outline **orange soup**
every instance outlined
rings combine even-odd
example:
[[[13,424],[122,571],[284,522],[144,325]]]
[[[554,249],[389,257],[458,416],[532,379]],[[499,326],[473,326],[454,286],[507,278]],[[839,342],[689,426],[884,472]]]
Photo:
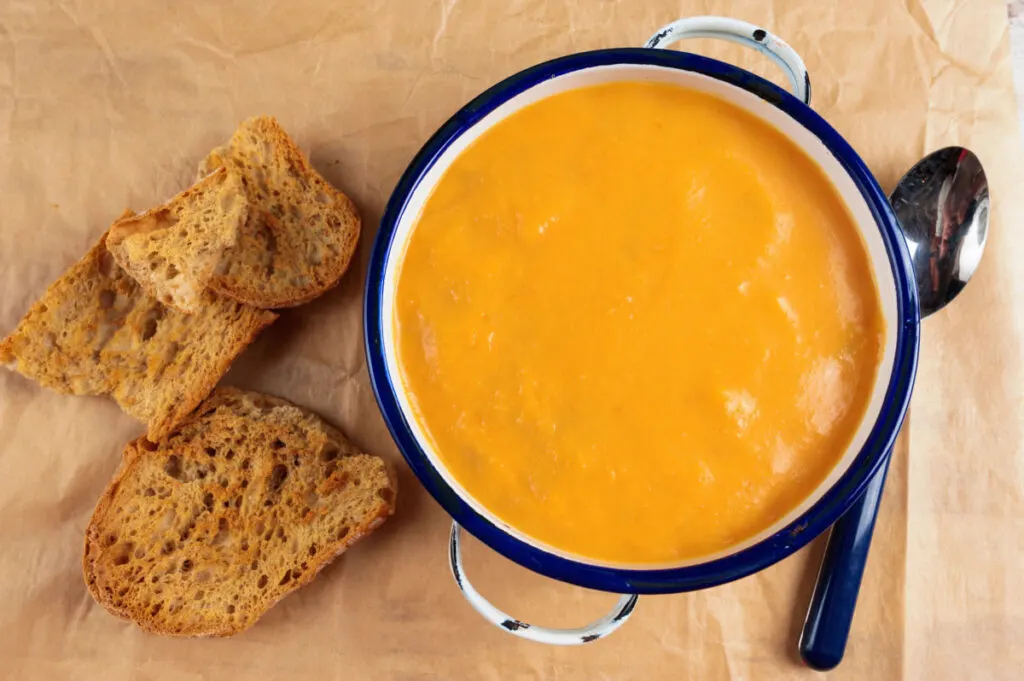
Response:
[[[484,507],[517,530],[563,552],[614,563],[670,563],[722,551],[768,528],[801,503],[823,481],[851,443],[869,403],[886,334],[880,300],[865,245],[840,196],[818,165],[772,126],[720,98],[667,84],[622,81],[572,90],[534,103],[493,126],[456,158],[429,197],[409,239],[398,276],[395,309],[397,361],[420,426],[451,475]]]

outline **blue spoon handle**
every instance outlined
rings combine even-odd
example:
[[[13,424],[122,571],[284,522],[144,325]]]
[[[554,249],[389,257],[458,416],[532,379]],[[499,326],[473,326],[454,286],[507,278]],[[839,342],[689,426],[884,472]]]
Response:
[[[886,455],[881,467],[869,483],[860,499],[833,525],[799,644],[800,656],[809,667],[822,671],[834,668],[841,660],[845,650],[877,515],[892,452]]]

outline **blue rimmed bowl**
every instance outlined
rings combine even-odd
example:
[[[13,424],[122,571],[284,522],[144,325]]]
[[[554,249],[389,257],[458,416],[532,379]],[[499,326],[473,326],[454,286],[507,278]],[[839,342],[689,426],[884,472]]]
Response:
[[[914,380],[919,342],[919,308],[910,257],[895,218],[875,178],[843,137],[809,107],[810,81],[799,57],[782,41],[758,27],[731,19],[703,17],[678,21],[662,29],[642,48],[608,49],[569,55],[534,66],[503,80],[464,106],[431,137],[408,167],[391,196],[372,250],[365,295],[365,343],[371,382],[383,416],[403,456],[422,484],[454,519],[450,550],[453,573],[460,588],[476,609],[494,623],[520,636],[550,643],[576,643],[594,640],[618,627],[633,609],[637,594],[659,594],[706,588],[749,575],[789,556],[830,526],[857,499],[892,447],[906,412]],[[396,281],[404,250],[425,201],[452,161],[485,131],[523,107],[566,90],[615,81],[655,81],[708,92],[750,112],[788,137],[822,168],[844,200],[863,237],[872,264],[887,325],[886,341],[868,410],[850,446],[828,477],[802,504],[768,530],[724,552],[698,560],[662,566],[613,565],[584,559],[545,545],[502,522],[467,492],[445,468],[415,418],[398,367],[394,313]],[[459,525],[500,554],[540,574],[580,586],[625,594],[613,613],[585,628],[556,631],[526,624],[494,608],[473,589],[463,573],[459,551]],[[718,37],[752,46],[775,60],[789,76],[795,95],[737,67],[689,53],[657,49],[685,37]]]

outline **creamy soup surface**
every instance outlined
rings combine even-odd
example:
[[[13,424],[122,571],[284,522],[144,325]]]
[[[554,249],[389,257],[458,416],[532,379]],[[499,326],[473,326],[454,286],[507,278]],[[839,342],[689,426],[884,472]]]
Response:
[[[771,126],[717,97],[667,84],[620,82],[577,89],[536,102],[495,125],[456,158],[424,205],[399,266],[395,310],[398,364],[418,421],[441,461],[464,489],[490,512],[524,534],[563,552],[614,563],[672,563],[722,551],[766,529],[796,507],[819,485],[846,451],[868,406],[885,338],[880,300],[864,243],[837,191],[814,161]]]

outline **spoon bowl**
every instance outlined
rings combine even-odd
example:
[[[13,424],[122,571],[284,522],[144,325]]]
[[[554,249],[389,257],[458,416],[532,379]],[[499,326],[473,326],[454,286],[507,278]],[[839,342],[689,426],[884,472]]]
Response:
[[[971,151],[958,147],[947,147],[929,155],[905,174],[890,197],[890,202],[899,221],[913,261],[923,318],[943,308],[959,294],[977,268],[986,242],[988,229],[989,197],[986,176],[978,158]]]

